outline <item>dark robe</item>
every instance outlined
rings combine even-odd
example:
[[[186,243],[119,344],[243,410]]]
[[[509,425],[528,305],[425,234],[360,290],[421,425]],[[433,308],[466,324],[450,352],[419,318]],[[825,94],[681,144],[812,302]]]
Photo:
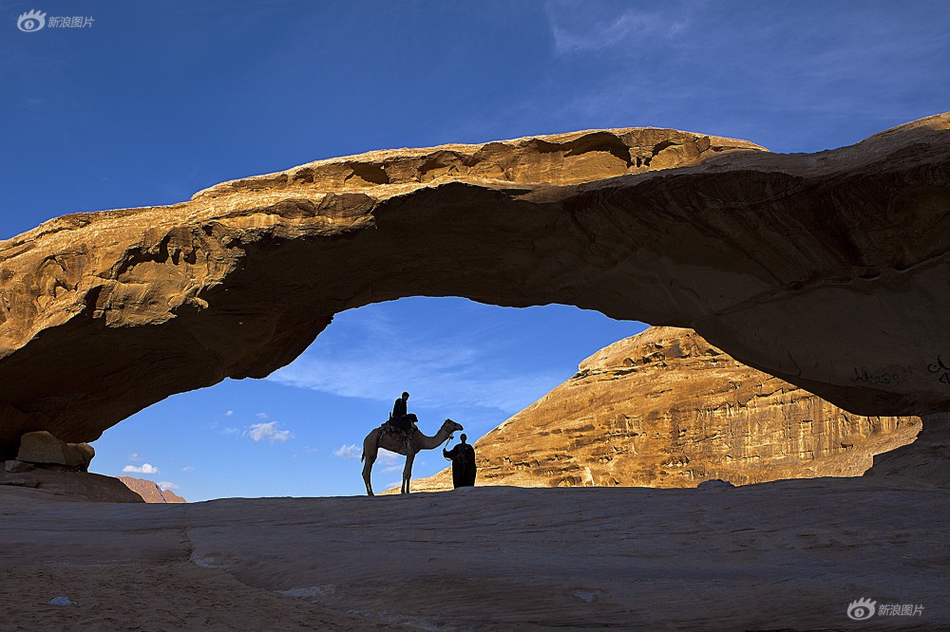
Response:
[[[409,431],[410,423],[407,418],[407,401],[401,398],[395,400],[391,417],[391,422],[394,427],[405,432]]]
[[[401,398],[396,399],[394,404],[392,414],[392,418],[399,419],[403,417],[407,414],[407,401]]]
[[[455,488],[463,486],[475,486],[476,471],[475,452],[473,447],[469,444],[460,444],[448,451],[443,451],[446,458],[452,459],[452,466],[453,484]]]

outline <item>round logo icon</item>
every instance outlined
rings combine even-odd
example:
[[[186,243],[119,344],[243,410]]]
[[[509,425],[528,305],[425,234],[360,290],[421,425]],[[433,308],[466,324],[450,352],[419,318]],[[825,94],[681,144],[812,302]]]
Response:
[[[32,9],[30,12],[22,14],[17,21],[17,25],[18,29],[24,32],[34,32],[42,29],[45,25],[45,18],[46,14]]]
[[[861,621],[866,620],[874,615],[876,602],[865,598],[863,598],[850,603],[847,609],[847,616],[853,620]]]

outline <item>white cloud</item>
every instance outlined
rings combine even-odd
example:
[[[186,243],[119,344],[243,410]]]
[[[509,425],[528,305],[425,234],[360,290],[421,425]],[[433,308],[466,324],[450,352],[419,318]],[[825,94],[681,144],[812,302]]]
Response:
[[[171,490],[178,489],[177,485],[171,482],[164,481],[157,483],[158,487],[163,490]]]
[[[345,459],[357,459],[361,457],[363,449],[355,444],[345,444],[332,452],[333,454],[338,457]]]
[[[182,468],[183,473],[184,472],[191,472],[195,470],[196,469],[192,466],[186,466]]]
[[[383,403],[387,409],[403,389],[412,392],[410,406],[425,407],[437,402],[450,402],[455,411],[469,408],[496,409],[510,415],[527,406],[568,377],[542,367],[526,372],[518,369],[486,370],[484,364],[493,352],[491,345],[503,346],[505,332],[492,329],[491,324],[466,326],[444,333],[428,330],[420,331],[403,322],[393,322],[378,313],[362,310],[355,313],[337,316],[341,325],[322,346],[319,342],[292,363],[271,375],[266,379],[290,386],[309,389],[339,396],[360,398]]]
[[[233,414],[233,410],[228,410],[227,412],[226,410],[225,416],[232,416]]]
[[[122,471],[128,473],[153,474],[159,473],[159,468],[155,467],[148,463],[144,463],[141,467],[130,465],[125,466]]]
[[[254,441],[259,442],[266,439],[272,442],[285,442],[295,437],[293,433],[287,430],[277,430],[277,420],[272,422],[252,424],[243,434],[249,437]]]
[[[255,416],[263,420],[267,419],[268,417],[268,415],[266,413],[262,412],[257,412]]]
[[[135,462],[142,460],[138,453],[131,453],[128,458],[128,460]]]
[[[377,458],[377,467],[380,471],[385,473],[402,472],[405,466],[405,462],[402,456],[390,451],[384,449],[380,449]],[[415,463],[418,464],[417,460]]]

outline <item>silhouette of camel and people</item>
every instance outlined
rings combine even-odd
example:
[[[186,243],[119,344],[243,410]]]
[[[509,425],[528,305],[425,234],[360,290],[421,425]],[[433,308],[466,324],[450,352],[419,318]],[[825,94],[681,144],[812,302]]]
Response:
[[[408,392],[403,392],[401,397],[395,401],[390,418],[379,427],[372,430],[364,439],[361,459],[364,463],[362,474],[368,495],[373,496],[371,477],[372,468],[377,458],[380,447],[407,457],[402,478],[401,493],[408,494],[413,462],[418,451],[434,449],[451,439],[453,433],[463,429],[462,425],[450,419],[446,419],[437,433],[432,436],[425,435],[415,426],[418,420],[415,414],[407,411]]]

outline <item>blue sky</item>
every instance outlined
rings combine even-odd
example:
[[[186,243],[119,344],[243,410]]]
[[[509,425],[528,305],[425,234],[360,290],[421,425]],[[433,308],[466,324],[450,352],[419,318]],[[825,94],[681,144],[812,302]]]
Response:
[[[889,127],[950,109],[950,3],[935,1],[668,2],[528,1],[482,2],[402,1],[54,2],[0,3],[0,186],[0,240],[64,213],[174,203],[220,181],[289,168],[312,160],[378,149],[472,142],[601,127],[656,126],[748,139],[779,152],[811,152],[850,144]],[[119,424],[98,440],[92,470],[114,476],[131,467],[193,501],[225,496],[331,495],[360,493],[359,460],[350,457],[366,433],[385,418],[395,396],[406,389],[425,430],[433,433],[443,418],[452,416],[477,438],[572,375],[579,361],[609,343],[637,332],[644,326],[562,306],[502,310],[457,299],[410,298],[342,313],[302,357],[265,380],[227,381],[215,387],[171,397]],[[34,9],[52,17],[79,18],[89,26],[19,31],[18,17]],[[398,480],[402,459],[378,462],[374,481],[378,490]],[[431,475],[445,464],[434,451],[416,460],[415,476]]]

